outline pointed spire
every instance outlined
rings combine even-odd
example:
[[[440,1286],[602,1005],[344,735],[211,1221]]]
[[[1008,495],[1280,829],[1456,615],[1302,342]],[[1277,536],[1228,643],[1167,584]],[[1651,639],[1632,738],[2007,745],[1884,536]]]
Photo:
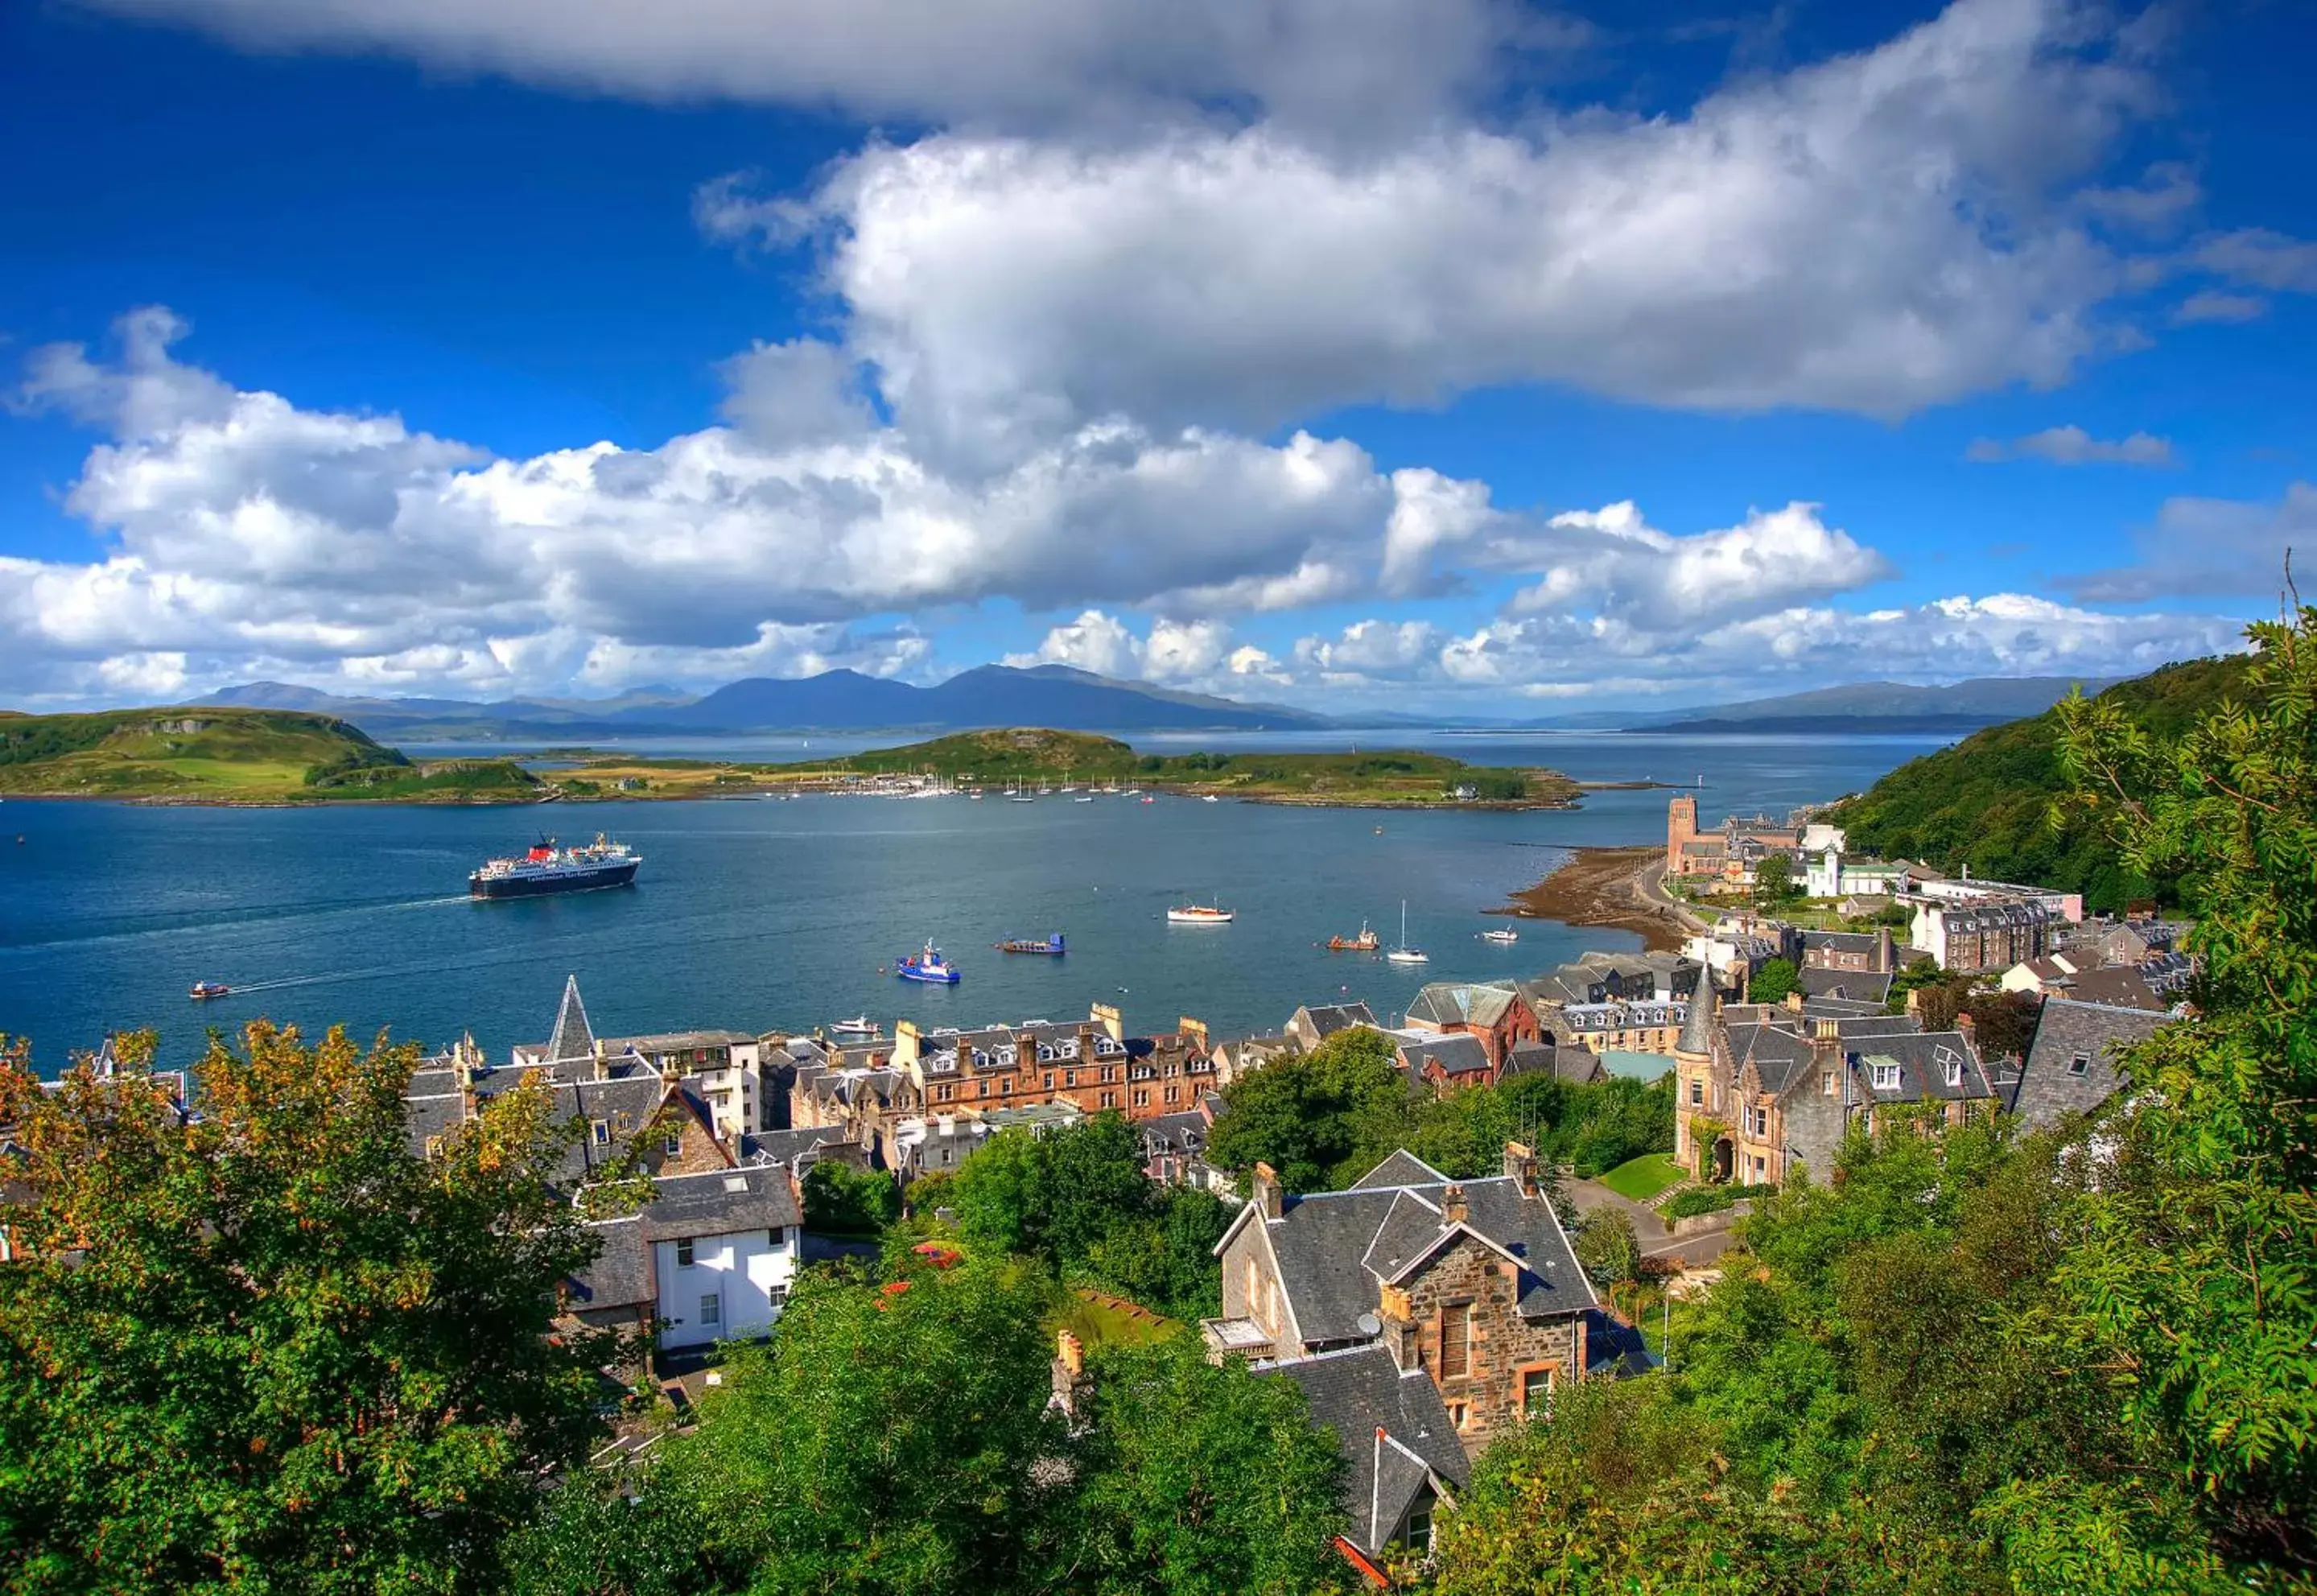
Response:
[[[568,975],[550,1042],[547,1057],[550,1067],[574,1062],[592,1062],[595,1043],[576,982],[576,974]]]
[[[1711,967],[1700,969],[1697,985],[1691,997],[1682,1029],[1674,1051],[1678,1056],[1711,1057],[1714,1014],[1718,1002]]]

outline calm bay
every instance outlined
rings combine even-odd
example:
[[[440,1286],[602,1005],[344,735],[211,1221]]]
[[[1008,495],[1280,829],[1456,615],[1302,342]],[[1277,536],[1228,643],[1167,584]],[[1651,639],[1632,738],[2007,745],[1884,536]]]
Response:
[[[1275,1027],[1297,1003],[1360,997],[1393,1018],[1425,981],[1530,974],[1589,947],[1633,947],[1630,934],[1525,920],[1512,948],[1478,942],[1489,910],[1552,870],[1571,846],[1649,842],[1663,837],[1664,791],[1592,792],[1571,811],[1402,813],[1098,796],[1094,802],[822,797],[527,807],[214,808],[13,801],[0,806],[0,1032],[31,1037],[44,1071],[114,1028],[156,1027],[171,1060],[195,1053],[206,1029],[256,1018],[443,1042],[469,1030],[494,1054],[546,1033],[565,973],[577,974],[599,1033],[633,1034],[698,1026],[801,1029],[858,1012],[935,1025],[1078,1016],[1092,1000],[1119,1003],[1131,1027],[1164,1028],[1190,1013],[1226,1036]],[[1427,746],[1479,764],[1545,764],[1582,780],[1701,779],[1704,816],[1785,809],[1856,789],[1942,739],[1394,733],[1136,739],[1149,749]],[[521,849],[546,828],[568,840],[603,829],[647,857],[632,890],[481,904],[466,897],[465,874],[486,856]],[[1317,945],[1368,921],[1392,944],[1406,900],[1409,940],[1431,953],[1427,966],[1327,953]],[[891,961],[932,938],[964,969],[961,986],[938,990],[896,982]],[[799,758],[893,740],[814,738],[717,747],[725,757]],[[1229,928],[1169,927],[1167,906],[1216,898],[1239,914]],[[1069,938],[1064,958],[1003,956],[991,943],[1059,931]],[[184,994],[195,979],[231,983],[234,996],[196,1006]]]

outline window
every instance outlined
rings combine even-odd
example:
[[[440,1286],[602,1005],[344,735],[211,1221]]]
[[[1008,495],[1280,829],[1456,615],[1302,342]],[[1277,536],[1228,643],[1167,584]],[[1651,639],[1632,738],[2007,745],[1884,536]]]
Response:
[[[713,1326],[720,1324],[720,1294],[708,1293],[700,1297],[699,1322],[702,1326]]]
[[[612,1139],[611,1127],[607,1120],[597,1119],[591,1121],[591,1136],[593,1144],[598,1147],[609,1146]]]
[[[1077,1084],[1077,1072],[1074,1069],[1064,1072],[1064,1081],[1066,1087],[1074,1088]]]
[[[1821,1072],[1821,1095],[1831,1096],[1837,1095],[1837,1077],[1834,1071],[1829,1071]]]
[[[1112,1108],[1116,1107],[1116,1092],[1106,1091],[1100,1094],[1099,1107],[1104,1108]]]
[[[1471,1418],[1471,1403],[1463,1401],[1452,1401],[1445,1403],[1445,1410],[1454,1430],[1462,1434],[1468,1427]]]
[[[1557,1372],[1551,1365],[1523,1369],[1520,1376],[1519,1400],[1521,1411],[1529,1417],[1542,1417],[1550,1414]]]
[[[1704,1101],[1704,1082],[1700,1080],[1693,1079],[1689,1084],[1689,1102],[1694,1107],[1702,1106]]]
[[[1964,1082],[1964,1065],[1961,1058],[1952,1058],[1946,1063],[1946,1084],[1951,1088],[1960,1088]]]
[[[1055,1077],[1052,1071],[1046,1071],[1042,1078],[1042,1089],[1051,1091],[1055,1086]]]
[[[766,1294],[771,1307],[777,1313],[783,1305],[790,1290],[786,1285],[774,1285],[767,1288]]]
[[[2076,1053],[2071,1060],[2068,1072],[2072,1076],[2081,1077],[2087,1074],[2090,1060],[2089,1054],[2084,1053]]]
[[[767,1235],[768,1250],[778,1251],[783,1247],[785,1241],[785,1232],[778,1228],[768,1229]]]
[[[676,1263],[682,1267],[691,1267],[695,1261],[695,1238],[684,1237],[675,1241]]]
[[[682,1131],[678,1129],[668,1133],[664,1139],[664,1152],[666,1156],[673,1157],[680,1155],[683,1151],[683,1143]]]
[[[1143,1107],[1148,1106],[1149,1100],[1148,1090],[1138,1089],[1132,1093],[1132,1105],[1136,1107]]]
[[[1901,1083],[1901,1066],[1895,1063],[1874,1063],[1871,1067],[1871,1082],[1874,1089],[1883,1090],[1897,1089]]]
[[[1433,1519],[1429,1504],[1413,1511],[1409,1514],[1400,1541],[1409,1548],[1429,1556],[1433,1544]]]
[[[1440,1312],[1440,1375],[1443,1379],[1463,1378],[1470,1373],[1470,1304],[1445,1305]]]

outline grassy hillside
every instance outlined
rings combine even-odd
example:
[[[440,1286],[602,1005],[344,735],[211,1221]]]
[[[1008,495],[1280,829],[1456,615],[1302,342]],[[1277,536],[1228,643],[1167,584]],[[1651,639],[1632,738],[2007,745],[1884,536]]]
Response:
[[[2089,907],[2113,910],[2134,897],[2164,896],[2169,883],[2147,882],[2117,865],[2107,841],[2080,824],[2060,831],[2050,825],[2050,805],[2065,785],[2058,755],[2059,714],[2056,710],[1979,731],[1955,746],[1901,766],[1829,817],[1847,829],[1852,847],[1887,858],[1910,857],[1952,872],[1968,865],[1974,874],[2084,892]],[[2180,663],[2107,688],[2098,698],[2120,706],[2155,738],[2177,738],[2198,714],[2235,692],[2249,665],[2248,656]]]
[[[230,708],[115,710],[85,714],[11,715],[0,721],[0,794],[256,802],[261,802],[407,799],[505,799],[530,796],[539,785],[526,772],[504,761],[458,761],[421,767],[343,721],[314,713]]]
[[[1481,802],[1533,804],[1568,802],[1576,788],[1557,772],[1479,767],[1437,754],[1396,750],[1355,753],[1191,753],[1167,756],[1139,754],[1125,742],[1094,735],[1039,729],[972,731],[907,746],[860,754],[835,763],[837,768],[867,773],[933,773],[997,786],[1010,781],[1105,783],[1305,802],[1379,804],[1451,803],[1459,786],[1472,788]]]

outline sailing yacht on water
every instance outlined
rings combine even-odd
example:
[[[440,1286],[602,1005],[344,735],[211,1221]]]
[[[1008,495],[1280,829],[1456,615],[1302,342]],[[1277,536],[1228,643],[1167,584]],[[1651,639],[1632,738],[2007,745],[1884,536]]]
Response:
[[[1409,946],[1407,939],[1406,903],[1404,899],[1401,904],[1401,932],[1399,945],[1385,955],[1387,960],[1393,963],[1412,964],[1428,963],[1428,955],[1421,950]]]

